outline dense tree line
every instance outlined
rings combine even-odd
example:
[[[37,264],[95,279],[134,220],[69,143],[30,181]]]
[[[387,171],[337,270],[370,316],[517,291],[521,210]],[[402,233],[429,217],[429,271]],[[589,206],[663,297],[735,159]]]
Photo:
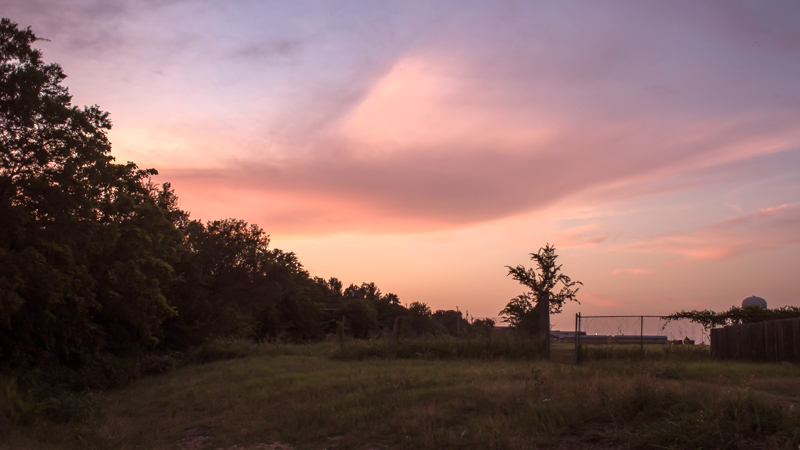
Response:
[[[97,107],[73,107],[60,65],[43,63],[41,52],[31,46],[40,38],[4,18],[0,24],[0,301],[0,368],[22,370],[49,368],[74,371],[97,366],[111,358],[131,359],[155,351],[182,350],[218,337],[234,336],[259,340],[313,341],[337,332],[345,315],[346,333],[360,339],[390,332],[397,317],[402,317],[405,334],[455,334],[459,326],[466,332],[472,324],[455,311],[432,311],[420,302],[404,308],[396,294],[383,293],[373,282],[345,287],[339,279],[311,277],[294,253],[269,248],[270,238],[261,227],[234,219],[209,221],[191,220],[189,213],[180,209],[172,186],[151,181],[157,170],[116,163],[106,134],[111,127],[108,114]],[[494,324],[479,322],[472,328],[485,329]]]

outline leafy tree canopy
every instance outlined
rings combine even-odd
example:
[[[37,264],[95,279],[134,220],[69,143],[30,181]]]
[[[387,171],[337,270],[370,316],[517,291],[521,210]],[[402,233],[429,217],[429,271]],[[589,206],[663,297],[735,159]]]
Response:
[[[664,317],[666,321],[665,325],[671,321],[682,319],[689,319],[691,322],[701,324],[707,329],[730,325],[800,317],[800,307],[792,306],[788,306],[772,309],[755,306],[750,306],[742,307],[732,306],[728,311],[718,312],[707,310],[701,310],[683,311]]]
[[[506,323],[513,327],[518,328],[525,329],[531,332],[535,332],[537,330],[539,318],[534,302],[533,296],[529,293],[524,293],[510,300],[504,309],[500,311],[500,315]]]
[[[556,264],[557,257],[554,247],[547,243],[545,247],[539,249],[538,253],[530,253],[531,258],[536,264],[536,268],[525,268],[522,264],[515,267],[506,266],[509,270],[508,275],[529,288],[533,297],[537,302],[545,296],[549,295],[551,313],[560,313],[563,305],[567,301],[575,301],[579,303],[576,296],[579,289],[574,286],[583,284],[578,281],[572,281],[570,277],[561,272],[561,265]],[[511,310],[518,310],[526,299],[530,302],[530,298],[523,298],[517,297],[510,302]],[[562,288],[556,293],[551,292],[560,282]],[[516,301],[516,306],[512,305]]]
[[[92,361],[99,350],[122,354],[158,344],[162,320],[175,314],[164,293],[175,277],[172,265],[178,258],[181,236],[159,201],[165,199],[150,182],[154,169],[139,170],[134,163],[115,164],[106,135],[111,126],[108,115],[96,106],[81,108],[72,105],[68,89],[60,84],[66,78],[58,64],[44,64],[40,51],[31,46],[40,39],[29,29],[22,30],[8,19],[0,20],[0,264],[4,269],[0,277],[0,363],[26,367],[46,361],[77,367]]]

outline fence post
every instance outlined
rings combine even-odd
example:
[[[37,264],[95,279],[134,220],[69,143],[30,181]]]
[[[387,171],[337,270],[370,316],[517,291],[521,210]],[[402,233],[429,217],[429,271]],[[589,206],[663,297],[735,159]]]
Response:
[[[641,316],[641,320],[640,339],[640,348],[642,353],[644,353],[644,349],[643,331],[643,326],[644,316]]]
[[[575,363],[577,364],[579,361],[579,346],[578,348],[579,342],[579,322],[580,313],[576,313],[575,320]]]

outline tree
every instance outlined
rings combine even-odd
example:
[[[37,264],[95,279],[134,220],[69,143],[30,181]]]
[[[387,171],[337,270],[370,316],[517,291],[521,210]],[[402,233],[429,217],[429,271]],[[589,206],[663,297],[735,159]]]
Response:
[[[413,332],[418,335],[425,335],[430,331],[432,314],[431,310],[427,304],[422,302],[412,302],[408,308],[410,327]]]
[[[522,284],[528,287],[531,291],[529,295],[536,299],[536,307],[539,317],[539,329],[545,343],[545,357],[549,358],[550,337],[549,332],[549,317],[551,313],[556,314],[561,312],[563,305],[566,301],[577,301],[576,294],[579,289],[574,286],[583,284],[578,281],[572,281],[571,278],[561,272],[561,265],[556,265],[555,247],[548,243],[536,253],[530,253],[531,260],[535,261],[537,268],[528,269],[521,265],[514,267],[506,266],[509,270],[509,275]],[[525,303],[530,304],[530,297],[519,296],[512,300],[501,313],[506,312],[506,317],[510,317],[521,322],[531,312]],[[553,294],[553,289],[560,283],[561,287],[557,294]]]
[[[436,310],[431,316],[431,321],[433,325],[433,334],[437,335],[444,334],[448,334],[452,336],[457,336],[458,332],[459,332],[460,322],[463,322],[461,311],[453,310]]]
[[[493,331],[495,326],[495,321],[489,317],[484,319],[478,319],[474,320],[469,324],[472,332],[477,335],[483,337],[491,337]]]
[[[270,237],[257,225],[233,218],[206,222],[193,221],[186,227],[186,243],[191,252],[181,270],[192,284],[186,283],[183,291],[188,295],[175,298],[179,310],[185,312],[167,322],[167,329],[176,347],[194,344],[207,338],[222,335],[249,335],[259,339],[275,338],[280,335],[299,340],[316,339],[322,332],[322,305],[325,301],[325,293],[330,287],[310,277],[294,253],[269,248]],[[198,285],[202,288],[197,290],[192,285]]]
[[[68,89],[60,84],[66,78],[58,64],[44,64],[40,51],[32,47],[39,38],[29,29],[22,30],[8,19],[0,19],[0,267],[0,364],[27,368],[51,363],[76,368],[97,363],[98,355],[109,352],[118,355],[138,352],[158,344],[163,320],[175,314],[165,295],[176,278],[171,265],[179,258],[181,236],[166,205],[170,200],[164,191],[159,192],[151,182],[155,169],[139,169],[134,163],[115,164],[107,134],[111,126],[107,113],[94,106],[81,109],[72,105]]]
[[[792,306],[788,306],[772,309],[755,306],[751,306],[739,307],[733,306],[727,311],[721,312],[717,312],[709,310],[701,310],[683,311],[664,317],[665,325],[671,321],[682,319],[687,319],[694,323],[702,324],[707,330],[712,328],[747,323],[753,323],[773,320],[795,318],[800,317],[800,307]]]
[[[506,323],[517,330],[521,330],[529,334],[536,334],[539,330],[539,315],[535,305],[534,296],[526,292],[513,298],[499,314]]]

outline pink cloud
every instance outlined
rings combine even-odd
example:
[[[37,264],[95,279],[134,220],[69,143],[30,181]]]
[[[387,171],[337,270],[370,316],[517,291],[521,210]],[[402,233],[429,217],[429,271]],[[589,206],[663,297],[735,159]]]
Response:
[[[623,274],[640,275],[647,274],[651,274],[655,271],[648,269],[615,269],[613,272],[614,275]]]
[[[597,231],[598,226],[595,224],[591,224],[570,228],[560,232],[556,236],[559,241],[563,241],[565,246],[572,247],[594,247],[604,242],[608,239],[608,235]]]
[[[269,5],[232,1],[228,7],[192,8],[192,2],[156,2],[140,5],[84,0],[63,4],[44,0],[8,5],[21,22],[50,39],[45,55],[63,62],[81,97],[110,110],[127,153],[142,145],[140,166],[156,166],[196,217],[211,218],[221,214],[247,218],[280,233],[393,232],[429,230],[461,226],[533,212],[577,194],[611,192],[622,198],[686,185],[676,175],[793,148],[800,142],[796,50],[800,32],[795,25],[796,6],[749,7],[741,4],[579,4],[584,14],[563,3],[448,5],[432,8],[420,2],[379,3],[339,9],[321,3]],[[591,247],[607,242],[608,233],[576,229],[563,237],[573,246]],[[724,258],[726,246],[694,248],[694,259]]]
[[[626,303],[614,300],[608,299],[600,295],[594,294],[582,294],[580,297],[581,302],[585,302],[589,304],[594,305],[608,307],[621,307],[626,306]]]
[[[625,248],[629,250],[651,253],[672,253],[684,256],[684,261],[711,261],[725,259],[746,253],[800,243],[800,202],[762,209],[761,210],[718,222],[706,227],[686,232],[670,234],[642,240]]]

